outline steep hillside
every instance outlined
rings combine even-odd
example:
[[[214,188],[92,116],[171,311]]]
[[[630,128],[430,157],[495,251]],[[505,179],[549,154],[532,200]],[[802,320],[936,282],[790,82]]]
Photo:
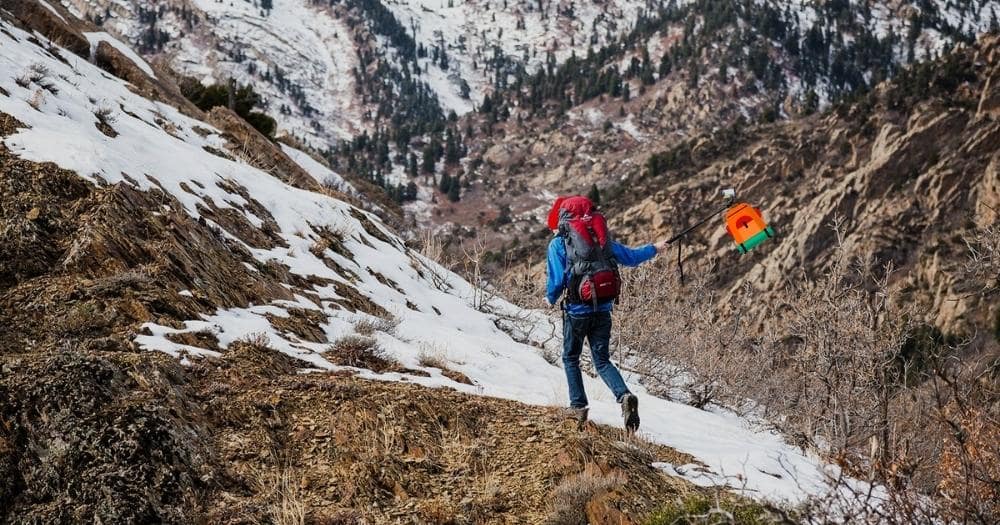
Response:
[[[484,515],[510,522],[556,512],[565,493],[573,512],[597,513],[607,523],[639,518],[676,495],[695,491],[692,485],[725,487],[739,494],[794,503],[826,490],[826,476],[840,471],[726,411],[705,411],[648,395],[639,384],[647,446],[605,427],[572,428],[550,407],[563,405],[563,372],[553,364],[553,320],[541,312],[524,310],[481,290],[409,248],[378,219],[315,183],[331,174],[292,149],[278,147],[221,107],[207,114],[169,99],[177,87],[123,48],[92,64],[86,45],[76,54],[54,40],[73,41],[74,28],[48,8],[53,17],[19,16],[0,10],[0,323],[0,418],[0,517],[9,522],[96,520],[107,522],[231,522],[290,513],[318,522],[340,519],[382,522],[398,519],[478,523]],[[618,407],[595,377],[587,377],[595,423],[619,426]],[[576,478],[587,488],[560,487]]]
[[[106,30],[151,57],[205,83],[234,81],[262,93],[264,110],[279,118],[279,130],[333,160],[338,169],[373,183],[399,202],[413,202],[409,213],[422,224],[448,224],[447,211],[467,192],[474,208],[480,206],[473,191],[478,182],[488,193],[499,187],[501,202],[481,219],[489,222],[508,204],[517,213],[525,211],[523,200],[504,195],[530,183],[519,172],[546,171],[547,181],[587,179],[594,161],[590,154],[566,161],[532,153],[529,165],[498,173],[512,153],[504,137],[572,126],[568,141],[590,150],[672,138],[727,125],[738,119],[771,120],[813,112],[847,95],[865,91],[911,62],[929,59],[996,26],[1000,4],[994,1],[812,2],[611,1],[591,4],[530,2],[442,2],[274,0],[223,3],[210,0],[170,0],[151,6],[139,1],[62,0],[70,13],[93,22],[92,31]],[[461,180],[453,191],[443,175]],[[619,134],[605,146],[608,130]],[[559,136],[548,137],[560,150]],[[444,214],[433,221],[427,211]],[[446,142],[455,144],[445,156]]]
[[[461,115],[472,109],[495,84],[504,84],[517,67],[535,68],[550,50],[563,59],[572,51],[611,41],[635,22],[644,2],[628,1],[588,6],[540,4],[522,1],[494,5],[489,2],[451,2],[435,6],[412,2],[276,0],[235,2],[172,0],[151,6],[139,1],[122,2],[65,0],[71,12],[136,45],[147,56],[161,56],[180,73],[223,82],[231,78],[253,85],[266,95],[271,111],[282,114],[282,128],[321,148],[379,126],[379,119],[406,109],[411,102],[392,98],[392,92],[428,89],[426,105],[436,108],[441,118],[451,110]],[[390,93],[371,83],[391,82]],[[382,78],[367,78],[378,69]]]
[[[939,60],[903,70],[895,80],[820,113],[775,124],[738,122],[709,130],[674,136],[641,132],[632,113],[623,122],[611,116],[602,127],[600,105],[571,110],[569,119],[546,129],[513,124],[483,144],[481,179],[463,192],[463,201],[441,205],[438,213],[424,215],[426,221],[477,231],[496,253],[520,250],[513,260],[537,261],[548,235],[541,220],[555,193],[587,193],[595,184],[622,237],[636,242],[677,232],[720,203],[722,188],[735,187],[739,196],[762,206],[768,219],[786,227],[778,241],[763,254],[737,259],[718,221],[689,238],[686,258],[707,265],[722,287],[731,289],[751,281],[757,290],[778,290],[791,274],[819,275],[831,259],[834,237],[829,225],[835,214],[844,217],[846,247],[852,254],[871,250],[881,262],[892,261],[916,294],[930,302],[926,318],[947,331],[956,329],[967,312],[979,323],[992,315],[970,301],[957,276],[965,256],[962,234],[995,221],[997,127],[993,107],[997,70],[996,37],[984,36],[977,44],[962,48]],[[657,115],[655,109],[639,106],[640,115]],[[487,210],[478,217],[470,217],[466,209]]]
[[[489,196],[486,214],[474,225],[462,220],[462,204],[444,203],[434,215],[417,215],[424,223],[481,228],[497,218],[506,205],[512,209],[503,216],[532,212],[552,193],[602,188],[640,171],[649,154],[706,131],[805,116],[824,109],[832,103],[864,93],[912,63],[933,59],[957,44],[973,42],[979,34],[998,28],[991,13],[1000,10],[996,2],[943,3],[927,2],[898,2],[890,5],[861,2],[798,3],[766,2],[679,2],[649,12],[619,40],[532,73],[522,73],[461,126],[475,137],[464,137],[470,148],[461,174],[470,209],[483,209],[482,196]]]

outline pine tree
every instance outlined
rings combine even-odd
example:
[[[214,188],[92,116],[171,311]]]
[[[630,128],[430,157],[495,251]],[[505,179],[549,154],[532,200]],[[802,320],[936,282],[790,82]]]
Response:
[[[422,159],[421,168],[424,173],[429,174],[434,172],[435,170],[436,159],[434,153],[433,145],[429,142],[424,148],[422,152]]]
[[[451,176],[446,172],[442,176],[440,180],[438,188],[440,192],[447,194],[450,192],[453,185],[453,181]]]
[[[450,202],[458,202],[460,199],[461,186],[460,182],[459,177],[452,180],[449,188],[447,192],[447,196]]]
[[[414,153],[410,153],[408,159],[407,171],[409,176],[414,179],[418,174],[418,169],[417,158]]]
[[[665,53],[661,58],[658,73],[661,79],[669,75],[672,69],[671,59],[669,53]]]
[[[407,184],[403,193],[403,200],[408,201],[414,201],[417,199],[418,189],[415,182],[411,181],[407,183]]]
[[[454,165],[458,164],[461,155],[458,140],[451,128],[447,128],[446,131],[445,160],[446,164],[450,165]]]

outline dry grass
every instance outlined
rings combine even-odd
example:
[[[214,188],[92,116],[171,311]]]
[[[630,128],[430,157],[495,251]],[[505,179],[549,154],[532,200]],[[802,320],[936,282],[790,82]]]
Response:
[[[356,322],[354,326],[356,332],[360,335],[370,337],[379,332],[385,333],[390,335],[394,334],[400,322],[400,320],[394,316],[389,316],[385,317],[369,317]]]
[[[613,472],[606,475],[586,471],[579,474],[568,476],[558,483],[552,494],[550,514],[544,523],[548,525],[576,525],[589,522],[586,511],[586,504],[601,493],[607,492],[625,483],[625,476],[619,472]]]
[[[324,355],[332,362],[339,365],[367,369],[377,372],[383,372],[398,367],[398,363],[380,346],[374,338],[366,336],[353,334],[342,337],[333,343]]]
[[[738,289],[724,300],[711,282],[690,271],[696,277],[681,287],[674,273],[652,265],[629,273],[628,291],[616,313],[614,346],[654,393],[702,407],[717,403],[765,417],[796,444],[819,453],[844,466],[850,476],[877,480],[896,489],[890,505],[903,522],[927,518],[916,494],[948,496],[940,500],[951,514],[936,514],[936,519],[978,523],[994,523],[1000,508],[980,503],[1000,499],[1000,469],[995,468],[999,451],[974,442],[978,436],[1000,435],[1000,388],[996,387],[999,367],[985,360],[959,358],[974,340],[950,337],[919,321],[920,305],[907,302],[893,282],[893,268],[867,255],[852,257],[839,250],[823,275],[812,278],[790,276],[784,293],[749,315],[752,289]],[[998,289],[997,238],[987,227],[966,238],[970,254],[965,274],[978,294],[991,295]],[[873,498],[846,490],[852,501],[821,501],[809,509],[809,514],[822,517],[822,511],[839,504],[872,505],[870,518],[878,518]],[[979,337],[981,348],[988,348],[988,337]]]
[[[33,84],[46,91],[54,95],[58,94],[59,90],[52,82],[50,78],[51,74],[47,67],[43,64],[39,63],[35,63],[30,66],[21,76],[15,79],[16,84],[26,89]]]
[[[306,521],[306,506],[303,493],[300,484],[302,478],[296,470],[287,465],[275,470],[252,470],[251,480],[258,494],[262,496],[266,503],[267,512],[275,525],[304,525]]]
[[[418,364],[423,367],[436,368],[443,370],[447,369],[448,363],[445,352],[441,349],[426,346],[422,346],[418,356]]]

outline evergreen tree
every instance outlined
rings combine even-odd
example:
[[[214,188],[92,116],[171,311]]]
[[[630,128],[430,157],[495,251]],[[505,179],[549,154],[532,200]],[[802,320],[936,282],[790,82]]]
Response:
[[[415,178],[418,174],[418,167],[417,158],[414,153],[410,153],[408,158],[407,173],[411,178]]]
[[[459,142],[451,128],[447,128],[446,131],[445,160],[446,164],[450,165],[454,165],[458,164],[461,156],[461,151],[459,146]]]
[[[439,183],[438,188],[441,193],[448,194],[451,190],[453,183],[452,177],[446,172],[442,176]]]
[[[403,193],[403,201],[414,201],[417,199],[418,189],[416,183],[410,180],[407,184]]]
[[[422,158],[421,168],[424,174],[434,173],[435,169],[436,160],[432,143],[428,143],[424,148],[422,152]]]
[[[450,202],[458,202],[460,199],[460,194],[461,188],[459,177],[456,177],[451,183],[447,192],[447,196]]]

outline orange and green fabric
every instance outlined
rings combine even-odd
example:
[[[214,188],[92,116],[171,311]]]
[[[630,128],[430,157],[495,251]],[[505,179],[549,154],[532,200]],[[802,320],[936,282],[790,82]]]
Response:
[[[769,238],[774,236],[774,230],[767,225],[762,216],[760,210],[746,203],[735,203],[726,213],[726,229],[735,242],[740,253],[745,254]]]

